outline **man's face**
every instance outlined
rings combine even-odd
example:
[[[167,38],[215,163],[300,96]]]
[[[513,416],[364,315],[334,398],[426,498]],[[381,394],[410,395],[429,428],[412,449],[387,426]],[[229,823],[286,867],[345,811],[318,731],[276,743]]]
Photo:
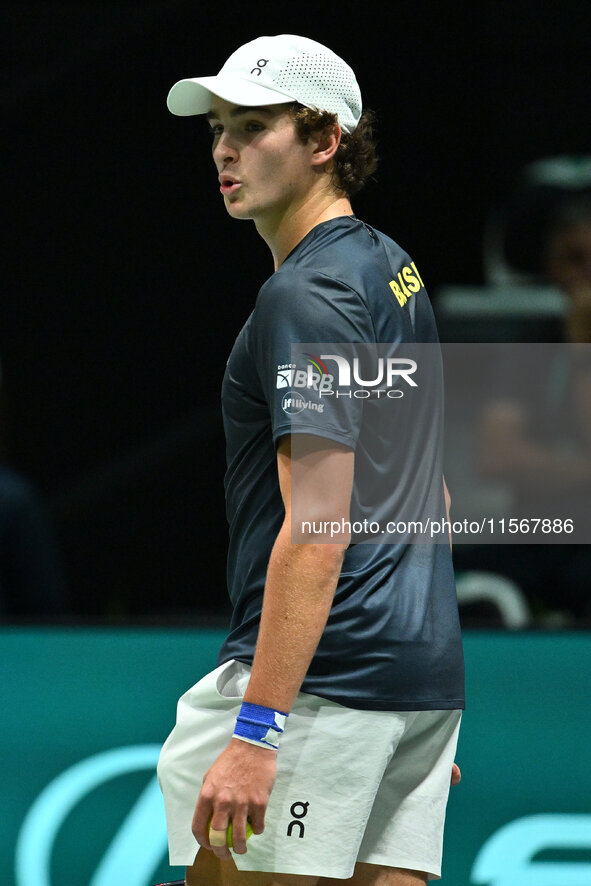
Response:
[[[228,213],[238,219],[252,219],[272,224],[279,222],[285,214],[296,210],[301,205],[315,180],[317,169],[309,162],[315,147],[312,138],[304,145],[297,136],[292,118],[284,105],[272,105],[259,108],[241,107],[214,96],[208,118],[213,134],[213,157],[220,179],[220,187]]]

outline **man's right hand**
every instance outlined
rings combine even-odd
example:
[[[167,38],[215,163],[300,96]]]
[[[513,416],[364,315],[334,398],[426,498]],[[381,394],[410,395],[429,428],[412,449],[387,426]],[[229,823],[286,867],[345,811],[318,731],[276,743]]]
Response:
[[[234,851],[240,854],[246,853],[246,821],[249,817],[254,834],[261,834],[264,829],[265,812],[276,776],[276,751],[256,746],[232,737],[229,744],[205,774],[193,821],[192,832],[203,848],[212,850],[220,858],[231,858],[228,846],[212,846],[209,839],[209,828],[225,832],[231,820]]]

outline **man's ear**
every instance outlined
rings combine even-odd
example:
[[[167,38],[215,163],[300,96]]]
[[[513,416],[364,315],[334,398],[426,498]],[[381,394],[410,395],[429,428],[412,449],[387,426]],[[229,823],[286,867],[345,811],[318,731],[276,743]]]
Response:
[[[310,134],[309,138],[314,147],[313,153],[311,159],[312,165],[319,166],[323,165],[333,158],[340,144],[342,132],[340,125],[336,122]]]

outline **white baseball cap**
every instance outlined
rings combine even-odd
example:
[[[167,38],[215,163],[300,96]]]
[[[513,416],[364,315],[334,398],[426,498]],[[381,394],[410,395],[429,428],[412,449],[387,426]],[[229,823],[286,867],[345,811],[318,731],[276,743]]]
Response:
[[[262,106],[296,101],[307,107],[336,114],[344,132],[352,133],[358,124],[362,109],[361,93],[353,71],[340,57],[323,45],[311,39],[295,35],[262,36],[242,46],[231,55],[216,76],[201,77],[181,80],[172,87],[167,98],[167,106],[173,114],[183,116],[203,114],[210,110],[213,94],[240,106]]]

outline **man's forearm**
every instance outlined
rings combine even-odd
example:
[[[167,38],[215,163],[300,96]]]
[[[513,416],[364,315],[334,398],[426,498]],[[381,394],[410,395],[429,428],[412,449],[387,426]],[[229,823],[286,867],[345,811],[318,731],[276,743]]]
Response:
[[[301,686],[326,624],[340,573],[345,547],[331,544],[291,544],[291,525],[286,520],[277,538],[269,561],[258,640],[250,681],[245,696],[245,701],[288,712]]]

